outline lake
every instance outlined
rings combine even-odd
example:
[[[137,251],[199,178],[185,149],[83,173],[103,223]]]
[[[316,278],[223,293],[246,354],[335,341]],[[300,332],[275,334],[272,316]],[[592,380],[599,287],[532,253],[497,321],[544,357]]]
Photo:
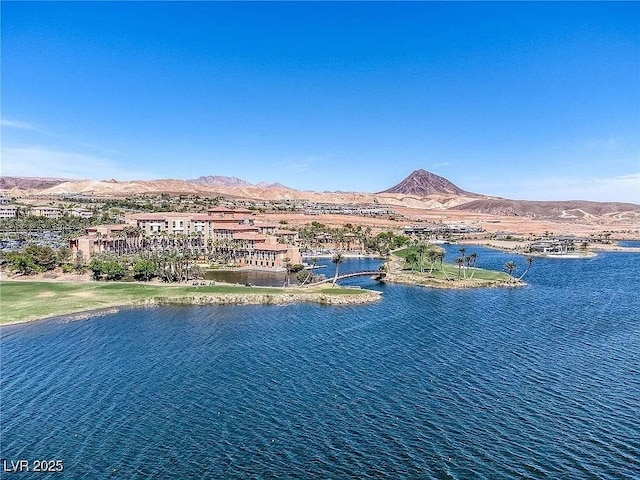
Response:
[[[432,479],[559,478],[637,479],[640,466],[640,341],[638,253],[604,253],[589,259],[536,259],[523,288],[444,290],[376,283],[365,277],[348,283],[383,291],[383,301],[372,305],[331,307],[309,304],[282,306],[193,306],[130,309],[81,321],[59,319],[1,328],[1,458],[5,460],[63,460],[65,472],[36,478],[337,478],[407,478]],[[514,260],[523,272],[526,258],[468,245],[466,253],[478,252],[478,267],[501,269],[506,261]],[[344,262],[341,272],[378,268],[380,260],[362,259]],[[461,245],[449,245],[447,259],[454,260]],[[334,267],[328,262],[322,273],[331,276]]]

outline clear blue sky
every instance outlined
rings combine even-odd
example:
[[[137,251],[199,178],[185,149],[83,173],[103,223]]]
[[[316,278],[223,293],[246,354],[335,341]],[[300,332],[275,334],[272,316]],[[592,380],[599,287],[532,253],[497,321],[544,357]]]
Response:
[[[380,191],[396,183],[418,167],[443,175],[466,190],[515,198],[544,199],[583,199],[640,202],[640,2],[506,3],[453,2],[365,3],[330,2],[238,3],[197,2],[67,3],[2,1],[2,174],[107,179],[193,178],[202,175],[236,176],[251,181],[281,182],[298,189]]]

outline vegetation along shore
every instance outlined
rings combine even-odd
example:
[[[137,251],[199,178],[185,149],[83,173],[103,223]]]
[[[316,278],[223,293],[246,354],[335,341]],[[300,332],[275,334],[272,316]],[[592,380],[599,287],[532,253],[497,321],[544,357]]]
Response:
[[[459,250],[460,255],[453,264],[444,262],[445,254],[443,248],[430,244],[419,243],[416,245],[395,251],[387,264],[388,272],[385,279],[387,282],[419,285],[437,288],[455,289],[489,287],[509,287],[526,285],[523,278],[534,263],[532,258],[527,258],[527,268],[518,278],[514,274],[518,266],[512,261],[505,264],[505,272],[484,269],[476,267],[477,257],[476,252],[467,252],[466,247]]]
[[[381,293],[368,290],[355,288],[332,288],[325,286],[302,288],[249,287],[232,285],[153,285],[136,283],[104,282],[72,282],[19,280],[0,282],[0,293],[2,300],[2,308],[0,312],[0,325],[7,325],[54,317],[121,307],[162,305],[215,304],[239,305],[244,304],[287,304],[297,302],[313,302],[329,305],[348,305],[374,302],[380,299]]]

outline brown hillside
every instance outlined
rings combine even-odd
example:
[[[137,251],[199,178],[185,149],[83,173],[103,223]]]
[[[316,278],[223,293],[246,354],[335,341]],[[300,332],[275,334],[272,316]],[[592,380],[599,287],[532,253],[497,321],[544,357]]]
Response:
[[[464,191],[445,178],[422,169],[420,169],[413,172],[400,183],[380,193],[397,193],[421,196],[438,195],[455,195],[478,196],[469,192]]]

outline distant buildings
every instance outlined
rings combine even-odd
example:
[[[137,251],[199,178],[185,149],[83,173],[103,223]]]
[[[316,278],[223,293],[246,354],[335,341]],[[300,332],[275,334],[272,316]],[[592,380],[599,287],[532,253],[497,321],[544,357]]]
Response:
[[[246,266],[261,269],[283,269],[286,263],[296,264],[302,262],[299,248],[294,245],[297,237],[297,232],[279,229],[277,224],[254,221],[249,210],[217,207],[208,209],[207,214],[169,212],[136,214],[128,216],[125,224],[111,225],[104,225],[88,228],[86,234],[71,240],[70,246],[75,255],[79,254],[86,262],[92,255],[105,252],[116,254],[128,254],[144,252],[171,252],[188,253],[197,258],[217,258],[235,266],[242,267]]]
[[[432,235],[436,236],[440,235],[459,234],[483,232],[485,230],[480,227],[475,227],[465,224],[433,224],[429,225],[408,226],[402,231],[406,235]]]
[[[379,207],[372,206],[372,207],[353,205],[343,205],[323,203],[309,203],[305,205],[305,214],[310,215],[337,214],[344,215],[354,215],[366,217],[383,217],[392,216],[396,214],[395,210]]]
[[[48,205],[25,206],[21,207],[14,205],[9,205],[4,203],[0,203],[0,219],[5,219],[16,218],[19,216],[29,216],[56,219],[60,218],[66,215],[74,217],[89,218],[93,216],[93,212],[83,208],[76,207],[66,210]]]
[[[14,205],[6,205],[2,204],[1,206],[0,204],[0,219],[11,219],[16,218],[18,217],[19,207]]]
[[[34,216],[56,219],[62,216],[62,209],[56,207],[46,206],[35,206],[29,210],[29,215]]]

